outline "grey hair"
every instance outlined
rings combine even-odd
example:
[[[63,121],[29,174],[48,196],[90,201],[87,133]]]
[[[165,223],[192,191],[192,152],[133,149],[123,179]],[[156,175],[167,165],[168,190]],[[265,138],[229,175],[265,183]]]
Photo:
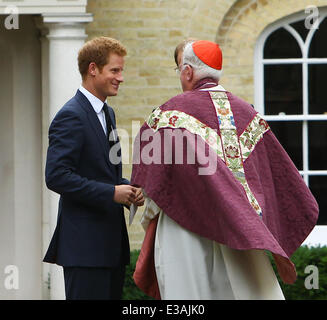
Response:
[[[183,54],[183,61],[182,59],[183,66],[188,65],[192,66],[196,76],[200,79],[202,79],[208,77],[212,78],[218,81],[220,78],[222,74],[222,70],[218,70],[211,67],[202,62],[194,53],[192,45],[195,41],[194,41],[187,43],[184,49]]]

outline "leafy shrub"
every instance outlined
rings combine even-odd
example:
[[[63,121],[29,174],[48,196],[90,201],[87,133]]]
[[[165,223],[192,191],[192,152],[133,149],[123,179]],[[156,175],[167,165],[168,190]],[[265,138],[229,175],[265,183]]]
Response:
[[[277,273],[275,264],[271,258],[273,266],[286,300],[327,300],[327,246],[319,247],[321,246],[315,247],[302,246],[292,255],[291,259],[296,267],[298,276],[296,282],[291,285],[284,284]],[[312,279],[315,273],[315,270],[309,266],[317,267],[318,277],[318,289],[312,288],[313,283]]]
[[[148,300],[152,299],[152,298],[148,296],[136,286],[133,279],[133,275],[135,268],[137,259],[139,255],[140,251],[141,250],[133,250],[134,251],[131,251],[130,266],[129,264],[126,269],[125,282],[123,290],[123,294],[122,299],[125,300]]]
[[[278,275],[276,267],[271,255],[269,254],[272,264],[283,292],[286,300],[327,300],[327,247],[312,247],[302,246],[295,252],[291,258],[297,269],[298,277],[296,282],[291,285],[284,284]],[[151,300],[151,298],[143,293],[134,283],[133,276],[137,259],[140,251],[138,250],[131,251],[131,262],[129,266],[127,266],[126,271],[125,284],[123,292],[123,300]],[[312,279],[314,273],[313,269],[305,269],[309,266],[313,266],[317,267],[318,273],[318,289],[308,289],[307,287],[313,284]]]

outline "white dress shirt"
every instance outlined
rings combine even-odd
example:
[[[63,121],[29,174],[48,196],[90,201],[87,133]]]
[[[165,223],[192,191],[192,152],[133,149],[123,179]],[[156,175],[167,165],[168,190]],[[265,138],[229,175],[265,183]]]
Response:
[[[86,97],[89,101],[97,115],[100,122],[102,126],[105,133],[106,135],[107,133],[106,123],[104,111],[102,110],[104,103],[103,101],[102,101],[91,93],[81,85],[80,85],[79,89]]]

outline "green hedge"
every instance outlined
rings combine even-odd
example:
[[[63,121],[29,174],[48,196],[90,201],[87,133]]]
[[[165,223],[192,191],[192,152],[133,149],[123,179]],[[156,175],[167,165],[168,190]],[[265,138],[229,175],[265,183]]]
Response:
[[[285,297],[288,300],[327,300],[327,246],[319,247],[312,247],[302,246],[292,255],[291,259],[296,267],[298,276],[296,282],[291,285],[284,284],[277,273],[274,262],[272,263]],[[307,266],[313,266],[317,267],[318,274],[318,289],[307,289],[305,283],[307,280],[307,285],[313,284],[312,277],[316,274],[310,267],[306,270]],[[273,260],[270,256],[272,262]]]
[[[133,279],[133,275],[135,268],[136,263],[140,250],[133,250],[135,251],[131,251],[131,256],[130,265],[127,266],[126,271],[125,282],[123,290],[123,294],[122,299],[125,300],[149,300],[153,299],[142,292],[135,284]]]
[[[301,246],[294,254],[291,259],[296,266],[298,275],[297,281],[291,285],[286,285],[281,281],[277,272],[276,271],[276,267],[272,258],[271,255],[269,255],[285,297],[288,300],[327,300],[327,247],[313,247]],[[135,250],[131,252],[131,262],[126,271],[126,276],[123,297],[124,300],[146,300],[153,299],[146,295],[140,290],[137,288],[133,280],[133,275],[137,258],[139,254],[139,250]],[[318,272],[318,289],[307,289],[305,286],[305,281],[307,281],[307,286],[313,283],[311,280],[314,274],[313,268],[306,270],[306,266],[313,266],[317,267]]]

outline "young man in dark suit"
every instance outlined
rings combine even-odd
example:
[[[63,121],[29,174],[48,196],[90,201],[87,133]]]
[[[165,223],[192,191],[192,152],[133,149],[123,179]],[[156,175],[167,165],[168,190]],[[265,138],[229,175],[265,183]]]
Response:
[[[143,205],[144,199],[141,190],[130,185],[128,180],[122,178],[122,167],[119,141],[116,132],[115,113],[105,102],[108,96],[115,96],[123,79],[124,58],[127,51],[120,42],[112,38],[100,37],[87,42],[78,53],[78,64],[82,79],[82,84],[74,97],[65,104],[56,115],[49,128],[49,143],[45,172],[47,188],[60,194],[57,226],[43,262],[55,263],[64,267],[64,274],[66,299],[121,299],[126,264],[129,264],[130,250],[123,209],[123,205],[129,206],[133,203],[138,206]]]

